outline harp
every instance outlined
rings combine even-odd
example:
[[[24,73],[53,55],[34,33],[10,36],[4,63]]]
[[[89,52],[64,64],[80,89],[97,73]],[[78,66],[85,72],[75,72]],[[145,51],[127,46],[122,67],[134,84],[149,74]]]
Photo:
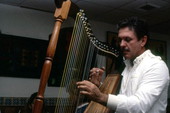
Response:
[[[87,79],[89,74],[89,70],[92,68],[95,63],[93,59],[97,58],[95,53],[97,53],[110,55],[116,57],[117,57],[119,53],[116,49],[105,44],[100,41],[94,36],[87,18],[86,18],[85,14],[82,9],[81,11],[77,14],[75,22],[71,40],[68,53],[64,70],[60,87],[59,95],[64,95],[62,89],[65,88],[68,93],[68,98],[58,98],[57,101],[56,106],[55,113],[79,113],[83,111],[84,111],[82,105],[88,105],[83,102],[88,102],[88,100],[85,100],[83,96],[78,94],[80,93],[79,92],[76,87],[76,82],[82,80]],[[55,15],[56,19],[53,32],[48,46],[46,56],[43,67],[41,75],[39,88],[33,111],[33,113],[41,113],[42,107],[43,107],[43,103],[45,88],[46,85],[50,74],[53,59],[56,48],[57,43],[60,29],[62,22],[66,19],[71,5],[71,0],[67,0],[62,2],[61,4],[61,8],[56,9]],[[86,108],[86,113],[90,113],[89,105],[87,110]],[[115,76],[111,78],[113,78],[117,81],[118,81],[119,77],[116,77],[116,80]],[[101,90],[105,88],[104,84],[102,88],[101,86]],[[117,86],[114,83],[113,87]],[[93,107],[94,106],[94,102],[92,102]],[[112,93],[115,88],[113,89],[112,87]]]

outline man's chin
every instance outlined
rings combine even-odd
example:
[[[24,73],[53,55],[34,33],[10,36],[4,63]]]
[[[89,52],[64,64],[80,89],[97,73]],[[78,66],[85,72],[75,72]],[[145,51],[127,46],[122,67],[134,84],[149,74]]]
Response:
[[[129,55],[125,54],[123,55],[125,59],[131,59],[131,57]]]

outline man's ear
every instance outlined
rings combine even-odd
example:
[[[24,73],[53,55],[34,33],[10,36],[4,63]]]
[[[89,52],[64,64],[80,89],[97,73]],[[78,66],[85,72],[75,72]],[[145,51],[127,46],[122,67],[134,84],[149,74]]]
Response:
[[[148,37],[146,35],[142,37],[144,38],[141,39],[141,46],[144,47],[147,41]]]

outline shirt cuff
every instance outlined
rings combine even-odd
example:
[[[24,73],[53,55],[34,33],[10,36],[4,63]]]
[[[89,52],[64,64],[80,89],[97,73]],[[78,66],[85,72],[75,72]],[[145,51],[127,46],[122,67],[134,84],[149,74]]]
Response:
[[[115,110],[116,109],[118,104],[120,101],[116,95],[110,94],[108,96],[107,107],[113,110]]]

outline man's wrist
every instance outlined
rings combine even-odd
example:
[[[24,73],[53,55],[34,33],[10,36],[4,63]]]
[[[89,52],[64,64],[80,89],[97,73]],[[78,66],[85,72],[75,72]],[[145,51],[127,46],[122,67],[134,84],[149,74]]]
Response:
[[[101,93],[101,96],[99,100],[99,103],[105,106],[107,105],[108,97],[108,95],[106,94]]]

